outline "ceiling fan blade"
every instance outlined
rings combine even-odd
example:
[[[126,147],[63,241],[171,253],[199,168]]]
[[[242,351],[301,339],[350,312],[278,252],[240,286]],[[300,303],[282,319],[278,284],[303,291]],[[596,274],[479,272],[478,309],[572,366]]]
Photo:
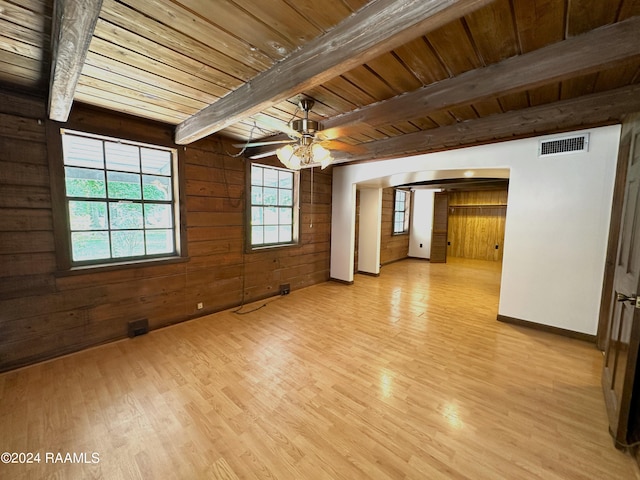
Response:
[[[324,130],[319,131],[315,132],[315,136],[318,140],[323,142],[332,140],[336,137],[331,137],[327,135],[326,135]]]
[[[256,153],[252,154],[249,154],[249,158],[253,160],[256,160],[268,157],[276,154],[275,150],[267,150],[265,151],[260,151]]]
[[[292,128],[284,122],[273,117],[258,113],[252,117],[257,123],[265,127],[280,131],[294,138],[300,138],[301,134]]]
[[[337,150],[344,151],[350,153],[356,154],[365,152],[366,149],[358,145],[353,145],[337,140],[324,140],[320,142],[321,145],[330,150]]]
[[[289,140],[283,140],[263,141],[259,141],[244,143],[240,143],[232,144],[236,148],[244,148],[274,145],[292,143],[296,143],[296,140]]]

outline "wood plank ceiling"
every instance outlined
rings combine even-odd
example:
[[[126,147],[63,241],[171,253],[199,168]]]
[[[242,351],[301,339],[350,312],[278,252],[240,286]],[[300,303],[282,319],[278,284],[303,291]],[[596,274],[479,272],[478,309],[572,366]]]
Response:
[[[325,138],[340,140],[329,144],[339,162],[440,149],[618,121],[623,114],[640,110],[640,0],[413,0],[260,0],[97,0],[99,14],[80,71],[73,100],[176,125],[177,139],[182,144],[216,131],[238,141],[283,137],[273,125],[283,125],[299,113],[296,107],[301,94],[316,100],[310,118],[323,122]],[[0,88],[50,96],[51,64],[66,68],[62,54],[51,46],[51,32],[60,30],[60,18],[52,22],[54,0],[0,0]],[[247,155],[268,151],[264,148],[247,149]],[[354,46],[361,37],[370,43]],[[213,122],[217,127],[198,131]],[[58,0],[61,5],[75,0]]]

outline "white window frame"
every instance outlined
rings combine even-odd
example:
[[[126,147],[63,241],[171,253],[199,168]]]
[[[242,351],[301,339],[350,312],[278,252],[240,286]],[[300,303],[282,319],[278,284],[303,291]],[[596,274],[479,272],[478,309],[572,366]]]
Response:
[[[393,235],[398,235],[409,234],[410,203],[411,193],[412,192],[400,189],[394,189],[392,228]],[[399,202],[399,197],[403,198]],[[401,229],[397,228],[401,225]]]
[[[172,148],[61,128],[63,192],[68,250],[68,268],[80,268],[142,263],[153,261],[179,258],[181,254],[180,204],[178,182],[178,152]],[[83,138],[102,142],[102,167],[77,165],[82,162],[68,160],[64,136]],[[97,176],[103,175],[105,192],[104,197],[83,196],[69,191],[67,180],[66,168],[71,168],[95,172]],[[109,252],[104,251],[98,258],[90,258],[74,257],[74,235],[98,231],[102,236],[106,233],[108,240]],[[109,167],[107,162],[106,145],[114,147],[121,145],[132,147],[138,151],[139,172]],[[103,226],[97,228],[93,226],[81,228],[75,223],[71,212],[72,202],[93,204],[102,209],[103,204],[106,215]],[[136,177],[140,183],[140,198],[121,198],[109,195],[107,179],[110,174]],[[116,228],[110,215],[120,207],[133,206],[135,211],[135,205],[140,205],[141,225],[130,228]],[[150,167],[145,167],[140,152],[155,151],[168,152],[169,156],[170,173],[151,172]],[[125,232],[135,232],[139,241],[142,234],[142,252],[128,254],[115,251],[114,237]],[[169,199],[145,198],[145,187],[156,181],[167,193]],[[165,218],[171,217],[160,226],[154,226],[150,219],[153,208],[165,212]],[[155,235],[165,238],[165,246],[170,244],[170,248],[153,251],[151,238]]]

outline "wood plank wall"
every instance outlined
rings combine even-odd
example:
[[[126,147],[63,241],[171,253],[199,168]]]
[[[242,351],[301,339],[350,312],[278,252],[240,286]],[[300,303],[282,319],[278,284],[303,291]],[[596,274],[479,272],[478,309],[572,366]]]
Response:
[[[433,224],[432,232],[430,258],[430,263],[446,263],[448,251],[447,243],[449,210],[448,208],[449,196],[447,192],[435,192],[434,197]]]
[[[454,257],[495,261],[501,261],[503,256],[507,198],[507,189],[485,190],[449,192],[449,198],[448,233],[447,238],[448,242],[447,255]]]
[[[408,257],[409,243],[409,234],[393,235],[393,228],[394,202],[394,188],[384,188],[382,195],[381,239],[380,263],[383,265],[406,258]]]
[[[313,206],[309,170],[302,171],[301,180],[301,245],[246,254],[243,249],[245,194],[245,160],[226,154],[234,149],[220,139],[213,137],[188,146],[181,153],[182,184],[189,259],[181,263],[151,265],[75,275],[61,275],[57,272],[50,176],[45,129],[45,101],[0,91],[0,372],[127,336],[127,322],[146,317],[152,329],[280,293],[279,285],[288,283],[296,289],[327,280],[329,276],[331,210],[331,169],[314,171]],[[70,121],[73,127],[87,131],[100,130],[102,134],[129,138],[138,134],[144,139],[165,142],[172,137],[172,127],[75,105]],[[198,301],[204,304],[204,310],[196,310]]]

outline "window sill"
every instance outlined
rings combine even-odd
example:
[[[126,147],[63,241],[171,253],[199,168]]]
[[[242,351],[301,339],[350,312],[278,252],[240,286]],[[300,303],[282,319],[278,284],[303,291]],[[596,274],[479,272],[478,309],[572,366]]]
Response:
[[[177,257],[159,258],[126,262],[113,263],[97,265],[87,265],[72,267],[68,270],[58,270],[55,274],[56,277],[63,277],[87,274],[114,271],[135,268],[141,268],[153,266],[175,264],[188,262],[191,257]]]
[[[284,244],[273,244],[261,246],[251,246],[247,249],[247,253],[252,253],[264,251],[266,250],[286,248],[299,247],[301,243],[288,243]]]

